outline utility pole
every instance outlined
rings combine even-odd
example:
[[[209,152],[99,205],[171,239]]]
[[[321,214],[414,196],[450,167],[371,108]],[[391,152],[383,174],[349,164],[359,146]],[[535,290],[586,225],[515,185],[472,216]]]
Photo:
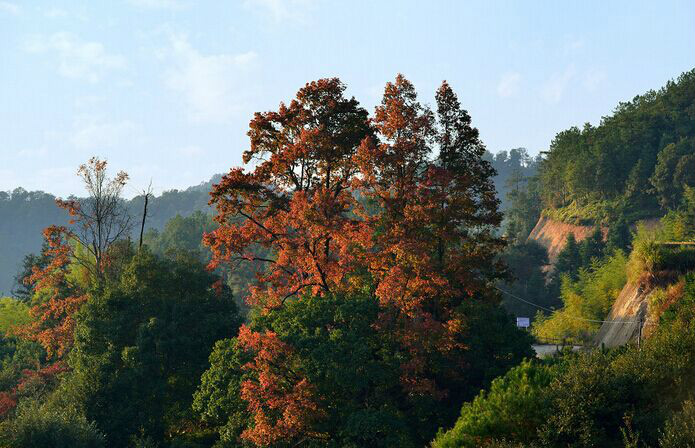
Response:
[[[642,350],[641,349],[642,329],[643,325],[643,318],[641,315],[639,320],[638,339],[638,349]]]

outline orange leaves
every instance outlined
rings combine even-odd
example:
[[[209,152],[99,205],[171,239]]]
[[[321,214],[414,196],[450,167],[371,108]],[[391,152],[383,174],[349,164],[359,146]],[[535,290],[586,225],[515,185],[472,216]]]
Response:
[[[30,313],[35,320],[18,332],[29,339],[40,343],[45,349],[49,358],[62,358],[72,346],[75,323],[74,316],[83,303],[87,301],[87,295],[60,297],[56,295],[46,301],[31,308]]]
[[[42,268],[34,267],[28,282],[34,285],[36,291],[40,292],[42,299],[30,309],[30,313],[34,320],[29,324],[16,330],[18,334],[41,344],[45,349],[49,358],[62,358],[73,344],[74,316],[81,306],[87,299],[87,295],[72,287],[67,280],[66,276],[72,253],[72,249],[67,241],[69,233],[65,227],[53,226],[44,229],[44,237],[48,244],[43,254],[48,260],[47,265]]]
[[[365,112],[354,99],[343,98],[344,85],[338,79],[325,79],[307,84],[288,107],[282,104],[277,112],[256,113],[250,125],[251,148],[243,154],[245,162],[256,161],[257,165],[252,173],[246,173],[241,169],[234,169],[215,186],[211,195],[211,202],[217,209],[220,228],[205,236],[205,241],[213,251],[212,268],[222,263],[261,262],[266,268],[258,270],[258,288],[253,288],[248,302],[268,308],[280,306],[287,298],[307,292],[318,294],[329,291],[344,283],[350,235],[355,229],[354,220],[349,213],[355,206],[355,198],[349,193],[350,184],[357,170],[352,158],[361,142],[370,132]],[[259,248],[269,251],[272,255],[261,257]]]
[[[48,385],[55,386],[56,377],[69,369],[62,363],[58,362],[36,370],[32,370],[26,369],[22,371],[22,375],[16,386],[7,391],[0,392],[0,418],[3,417],[17,406],[19,397],[24,394],[31,394],[33,390],[42,388]]]
[[[254,416],[254,424],[242,433],[242,438],[260,446],[268,446],[280,441],[288,441],[302,436],[320,437],[312,432],[311,424],[322,416],[322,412],[316,400],[314,389],[307,379],[292,371],[293,348],[280,340],[275,333],[268,331],[262,333],[253,331],[245,326],[241,326],[238,338],[241,346],[255,354],[254,360],[245,367],[257,373],[257,379],[244,381],[241,390],[241,397],[248,402],[248,408]]]
[[[404,355],[401,384],[410,393],[443,398],[447,392],[437,383],[437,363],[447,359],[454,370],[443,375],[457,378],[464,362],[462,336],[465,317],[458,308],[464,299],[486,297],[485,284],[498,274],[494,259],[502,243],[492,231],[500,221],[489,164],[482,160],[484,150],[466,112],[446,83],[439,89],[437,116],[418,102],[414,86],[401,75],[388,85],[371,121],[355,100],[343,98],[344,85],[337,79],[325,79],[307,84],[288,105],[281,104],[277,111],[255,114],[249,129],[251,148],[244,153],[244,163],[255,162],[252,173],[236,167],[212,190],[210,203],[216,207],[219,228],[205,236],[205,243],[213,250],[211,265],[245,263],[262,264],[247,301],[270,312],[290,297],[359,290],[377,295],[383,315],[375,331],[396,338]],[[238,339],[255,357],[247,366],[256,379],[244,382],[242,393],[256,422],[242,437],[261,446],[301,437],[322,437],[312,427],[322,414],[319,399],[308,380],[292,368],[297,364],[295,350],[271,332],[254,332],[243,326]]]

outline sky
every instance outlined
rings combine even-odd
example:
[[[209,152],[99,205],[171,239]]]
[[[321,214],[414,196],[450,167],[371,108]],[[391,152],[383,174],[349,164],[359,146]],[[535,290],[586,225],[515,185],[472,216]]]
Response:
[[[241,163],[241,154],[248,146],[248,123],[255,111],[274,110],[310,80],[337,76],[348,86],[347,91],[371,111],[380,99],[385,84],[401,72],[414,83],[422,102],[432,105],[436,87],[445,79],[453,86],[490,152],[526,147],[532,155],[547,149],[556,132],[588,122],[596,124],[619,103],[663,84],[695,66],[695,5],[688,1],[542,1],[415,1],[242,0],[214,1],[170,0],[56,1],[0,0],[0,190],[41,190],[62,196],[84,194],[75,169],[93,155],[107,159],[112,170],[126,170],[131,178],[125,194],[132,197],[152,182],[155,192],[196,185]]]

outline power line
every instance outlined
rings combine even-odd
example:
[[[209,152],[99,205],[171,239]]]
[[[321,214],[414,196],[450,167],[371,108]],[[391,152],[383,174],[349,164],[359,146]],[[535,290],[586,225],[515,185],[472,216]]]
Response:
[[[637,321],[618,321],[602,320],[590,319],[577,316],[566,315],[567,318],[583,321],[595,323],[624,324],[635,324],[650,325],[654,323],[644,321],[643,322]],[[539,309],[547,311],[553,313],[557,311],[553,309],[542,306],[529,301],[515,295],[496,286],[497,285],[491,285],[496,289],[501,292],[515,299],[527,304],[535,307]]]

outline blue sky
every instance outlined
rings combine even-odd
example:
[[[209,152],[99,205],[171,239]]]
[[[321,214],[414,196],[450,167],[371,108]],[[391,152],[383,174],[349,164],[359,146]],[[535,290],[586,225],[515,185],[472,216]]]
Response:
[[[255,0],[195,2],[191,0],[136,0],[100,2],[43,2],[0,0],[0,191],[20,186],[64,195],[83,193],[75,173],[77,166],[94,154],[108,159],[113,169],[125,169],[132,177],[126,195],[131,196],[152,181],[156,191],[193,185],[239,164],[247,143],[246,131],[253,111],[275,109],[280,101],[289,100],[306,81],[338,75],[348,86],[348,92],[372,111],[386,83],[401,72],[414,83],[423,102],[432,104],[434,90],[444,78],[454,87],[491,152],[525,146],[533,155],[547,148],[555,133],[570,126],[597,122],[618,104],[695,67],[695,5],[690,1],[401,1]]]

